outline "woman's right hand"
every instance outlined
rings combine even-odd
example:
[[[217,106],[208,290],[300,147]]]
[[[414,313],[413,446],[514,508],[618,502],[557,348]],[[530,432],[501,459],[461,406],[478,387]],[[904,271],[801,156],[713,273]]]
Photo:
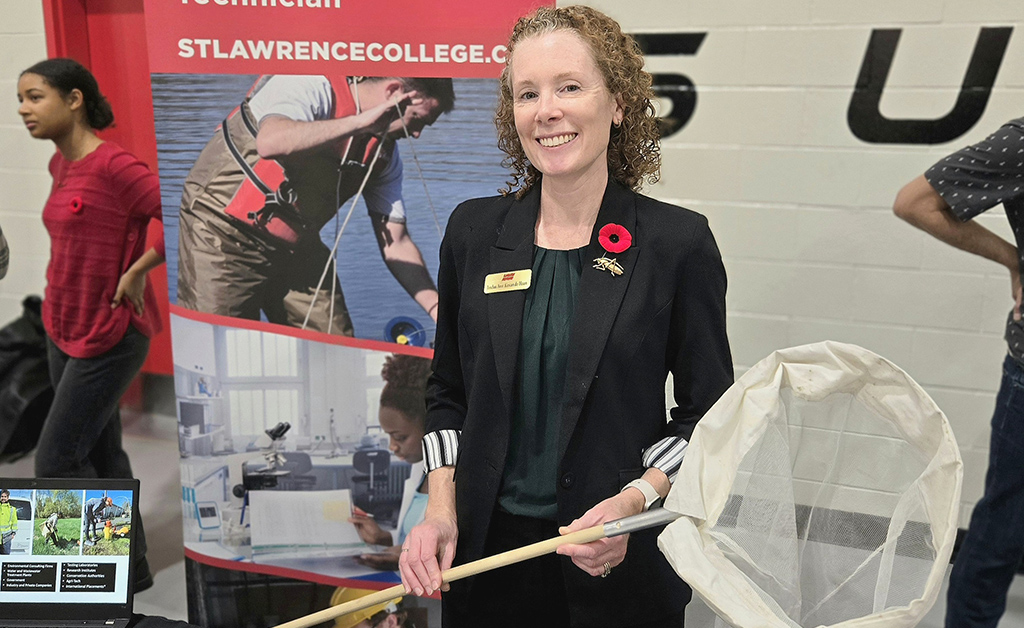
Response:
[[[428,516],[410,531],[402,547],[399,565],[402,582],[406,590],[418,596],[430,595],[436,590],[448,591],[448,585],[442,581],[442,573],[450,568],[453,562],[458,534],[457,522],[454,516]]]
[[[347,520],[354,525],[361,539],[367,544],[385,546],[390,546],[394,543],[391,534],[382,529],[372,518],[364,514],[357,513]]]

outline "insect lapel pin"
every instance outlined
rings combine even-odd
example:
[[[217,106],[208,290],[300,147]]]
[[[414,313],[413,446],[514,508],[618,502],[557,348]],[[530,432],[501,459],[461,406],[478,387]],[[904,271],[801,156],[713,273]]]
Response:
[[[607,271],[616,276],[622,275],[624,271],[621,265],[617,263],[615,258],[610,259],[604,256],[594,259],[594,268]]]

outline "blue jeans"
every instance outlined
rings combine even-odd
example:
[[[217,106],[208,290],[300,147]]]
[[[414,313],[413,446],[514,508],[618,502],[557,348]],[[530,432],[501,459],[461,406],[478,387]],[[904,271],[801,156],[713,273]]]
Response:
[[[1008,355],[1003,364],[1003,376],[991,424],[990,457],[983,496],[974,509],[967,534],[953,566],[947,600],[946,628],[996,627],[1005,609],[1008,589],[1024,554],[1024,368]]]

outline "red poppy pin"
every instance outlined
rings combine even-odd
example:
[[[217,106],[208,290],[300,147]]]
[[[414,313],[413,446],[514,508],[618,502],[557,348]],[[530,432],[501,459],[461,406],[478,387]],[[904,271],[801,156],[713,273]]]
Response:
[[[70,204],[70,211],[73,213],[81,213],[83,205],[81,197],[77,196],[71,199]]]
[[[624,252],[631,246],[632,236],[626,228],[618,224],[610,223],[602,227],[599,232],[599,243],[608,253],[617,254]],[[617,258],[609,258],[604,255],[594,260],[594,268],[610,272],[614,276],[623,275],[623,267],[617,263]]]
[[[599,242],[604,249],[610,253],[617,254],[622,253],[630,247],[632,242],[632,236],[626,228],[618,224],[610,223],[602,227],[599,232]]]

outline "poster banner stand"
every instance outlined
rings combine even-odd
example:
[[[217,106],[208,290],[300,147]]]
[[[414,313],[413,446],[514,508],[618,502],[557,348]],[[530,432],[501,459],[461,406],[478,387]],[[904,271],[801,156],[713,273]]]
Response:
[[[435,330],[438,249],[450,211],[463,199],[494,195],[507,179],[492,123],[507,38],[515,19],[543,3],[522,0],[496,5],[459,0],[427,3],[392,0],[360,5],[329,0],[147,0],[145,7],[165,230],[188,582],[189,622],[202,625],[275,625],[398,583],[396,550],[421,510],[423,469],[419,448],[402,445],[423,424],[422,404]],[[372,610],[418,616],[415,626],[440,626],[439,600],[408,598]],[[386,261],[410,254],[423,262],[402,265]],[[354,625],[353,617],[338,618],[336,626]]]

